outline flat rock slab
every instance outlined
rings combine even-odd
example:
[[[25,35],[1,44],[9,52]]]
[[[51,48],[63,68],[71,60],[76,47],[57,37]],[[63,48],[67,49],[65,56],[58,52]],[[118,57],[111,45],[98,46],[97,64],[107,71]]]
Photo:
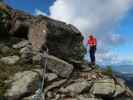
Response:
[[[88,82],[84,80],[85,81],[77,82],[76,82],[66,87],[64,90],[65,91],[71,93],[69,92],[76,94],[78,94],[82,92],[86,89],[90,87],[91,85],[92,84]]]
[[[113,94],[115,90],[115,84],[113,79],[104,79],[100,80],[97,80],[94,84],[92,88],[92,93],[96,95],[100,95],[107,96],[105,95],[109,96]]]
[[[60,59],[53,56],[48,55],[47,69],[51,71],[59,76],[64,78],[68,78],[73,71],[73,67],[74,69],[73,65],[70,64]],[[45,59],[44,57],[43,64],[45,67]]]

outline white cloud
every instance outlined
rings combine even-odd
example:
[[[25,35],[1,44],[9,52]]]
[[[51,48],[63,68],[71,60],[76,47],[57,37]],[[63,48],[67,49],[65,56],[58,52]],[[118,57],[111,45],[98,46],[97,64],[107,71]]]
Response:
[[[107,52],[102,53],[98,53],[99,57],[101,61],[111,61],[115,62],[116,60],[116,55],[114,58],[114,54],[111,50],[110,51],[102,49],[107,47],[105,46],[109,46],[121,44],[121,41],[123,44],[124,39],[118,34],[112,34],[113,32],[113,28],[116,27],[116,26],[127,13],[129,9],[133,6],[133,0],[56,0],[52,6],[50,8],[50,17],[75,25],[83,34],[85,37],[85,43],[88,34],[86,33],[90,32],[94,32],[97,37],[98,41],[98,48]],[[118,62],[118,59],[117,60]]]
[[[47,14],[39,9],[35,9],[35,15],[40,15],[47,16]]]
[[[123,16],[129,8],[132,2],[132,0],[56,0],[56,1],[50,8],[50,17],[64,21],[68,23],[74,24],[76,26],[83,32],[102,32],[108,29],[106,28],[109,27],[115,23],[123,17]]]
[[[107,41],[103,44],[106,44],[112,46],[117,46],[125,43],[126,41],[126,39],[119,34],[115,34],[111,33],[110,34],[106,34],[102,40],[103,41]]]

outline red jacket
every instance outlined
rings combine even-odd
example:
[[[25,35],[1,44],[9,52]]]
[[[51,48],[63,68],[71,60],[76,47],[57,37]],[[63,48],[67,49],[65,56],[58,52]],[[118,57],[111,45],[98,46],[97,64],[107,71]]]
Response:
[[[88,44],[91,48],[92,47],[97,45],[97,41],[95,37],[91,37],[93,38],[89,38],[88,40]]]

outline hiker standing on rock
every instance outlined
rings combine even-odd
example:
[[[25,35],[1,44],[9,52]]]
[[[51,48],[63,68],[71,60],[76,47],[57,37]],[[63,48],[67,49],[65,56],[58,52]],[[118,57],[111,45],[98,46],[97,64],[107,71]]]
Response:
[[[91,62],[91,64],[95,65],[95,55],[97,43],[97,40],[96,39],[91,33],[88,38],[87,44],[89,45],[90,49],[89,50]]]

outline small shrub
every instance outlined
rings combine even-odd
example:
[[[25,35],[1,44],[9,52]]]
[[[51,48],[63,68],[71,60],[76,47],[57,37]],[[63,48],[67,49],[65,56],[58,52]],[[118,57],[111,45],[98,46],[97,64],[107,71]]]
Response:
[[[113,76],[113,72],[112,67],[110,64],[108,67],[107,65],[107,68],[104,72],[104,74],[112,77]]]

